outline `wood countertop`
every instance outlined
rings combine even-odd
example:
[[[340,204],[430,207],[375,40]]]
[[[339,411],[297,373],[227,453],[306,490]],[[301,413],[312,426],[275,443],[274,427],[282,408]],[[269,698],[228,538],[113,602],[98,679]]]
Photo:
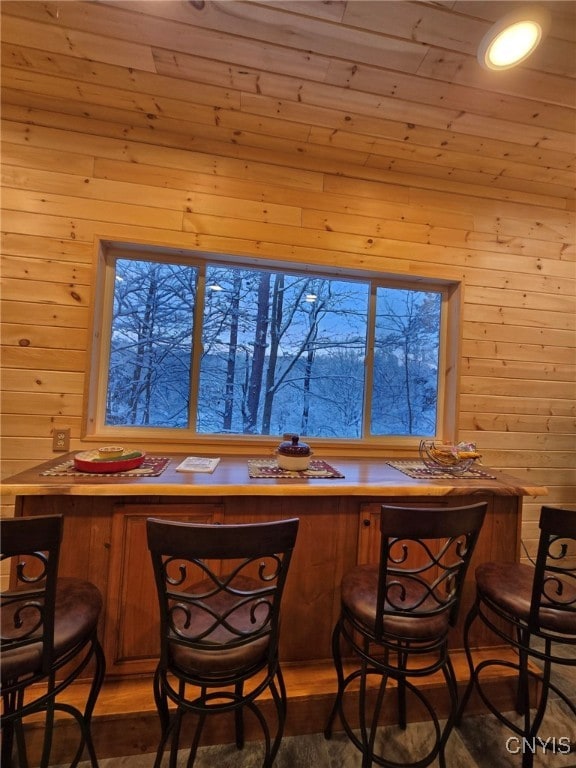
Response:
[[[483,466],[478,467],[495,478],[478,478],[414,479],[386,463],[386,459],[363,458],[359,459],[327,458],[329,464],[343,474],[345,478],[275,478],[253,479],[248,476],[248,458],[271,458],[267,457],[223,456],[213,473],[182,473],[175,470],[187,454],[165,454],[160,451],[152,455],[168,456],[170,461],[160,476],[154,477],[80,475],[76,477],[42,476],[42,472],[55,467],[72,458],[74,453],[66,454],[8,478],[0,486],[0,494],[19,496],[89,496],[353,496],[376,497],[411,496],[452,496],[478,494],[505,496],[540,496],[548,494],[546,488]]]

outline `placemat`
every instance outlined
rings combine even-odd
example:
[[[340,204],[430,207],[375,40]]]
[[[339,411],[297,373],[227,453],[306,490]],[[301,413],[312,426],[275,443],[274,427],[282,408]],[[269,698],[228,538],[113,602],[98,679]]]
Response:
[[[281,469],[278,465],[276,459],[250,459],[248,463],[249,474],[250,478],[304,478],[308,479],[321,478],[344,478],[343,474],[323,460],[318,460],[312,459],[308,469],[298,471]]]
[[[170,457],[152,456],[146,456],[141,466],[135,469],[111,473],[93,472],[91,473],[79,470],[75,468],[73,459],[64,462],[39,474],[43,476],[84,477],[132,477],[145,476],[150,477],[159,476],[164,470],[170,461]]]
[[[442,468],[431,468],[425,465],[423,461],[419,460],[403,460],[388,460],[386,463],[390,466],[400,471],[406,475],[414,479],[496,479],[495,476],[483,470],[471,468],[461,473],[452,473]]]

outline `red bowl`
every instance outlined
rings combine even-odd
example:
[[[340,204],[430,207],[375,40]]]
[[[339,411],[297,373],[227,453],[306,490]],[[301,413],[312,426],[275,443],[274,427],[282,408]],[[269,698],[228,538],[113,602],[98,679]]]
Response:
[[[96,473],[111,473],[125,471],[135,469],[141,466],[146,456],[144,452],[139,455],[124,460],[120,457],[116,460],[96,461],[99,455],[97,450],[81,452],[74,457],[74,462],[75,468],[83,472]]]

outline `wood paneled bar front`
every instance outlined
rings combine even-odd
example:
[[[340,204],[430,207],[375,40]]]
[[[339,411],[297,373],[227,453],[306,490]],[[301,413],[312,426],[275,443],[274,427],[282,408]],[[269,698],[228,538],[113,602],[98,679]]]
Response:
[[[65,517],[60,574],[87,578],[99,587],[105,599],[101,630],[107,661],[107,679],[97,707],[94,729],[100,757],[154,750],[158,731],[150,684],[159,649],[159,631],[152,569],[146,545],[145,522],[147,517],[218,523],[245,523],[299,516],[300,526],[283,605],[281,655],[286,673],[289,702],[287,733],[321,732],[337,682],[331,664],[331,633],[339,611],[339,587],[343,573],[357,563],[372,560],[377,552],[379,507],[382,502],[446,507],[487,500],[488,512],[469,573],[463,597],[460,621],[450,640],[458,675],[467,676],[462,657],[462,622],[474,596],[474,564],[487,560],[515,561],[519,556],[522,498],[547,494],[547,489],[483,467],[483,477],[415,480],[381,459],[330,459],[343,478],[249,478],[247,457],[223,457],[213,474],[176,472],[183,455],[172,455],[160,476],[49,475],[73,453],[30,469],[2,482],[2,493],[15,496],[15,515],[27,516],[60,513]],[[207,738],[214,742],[232,741],[229,722],[209,730]],[[494,641],[480,630],[475,639],[480,650]],[[443,684],[437,682],[440,709]]]

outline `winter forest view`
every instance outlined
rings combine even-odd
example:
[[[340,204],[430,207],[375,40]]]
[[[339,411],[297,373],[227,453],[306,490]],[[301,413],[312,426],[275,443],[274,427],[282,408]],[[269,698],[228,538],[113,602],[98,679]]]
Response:
[[[217,263],[180,264],[119,257],[115,263],[114,297],[106,406],[106,424],[186,429],[201,434],[231,434],[276,435],[293,432],[312,437],[343,438],[400,435],[436,435],[441,292],[383,285],[370,280],[334,278]]]

